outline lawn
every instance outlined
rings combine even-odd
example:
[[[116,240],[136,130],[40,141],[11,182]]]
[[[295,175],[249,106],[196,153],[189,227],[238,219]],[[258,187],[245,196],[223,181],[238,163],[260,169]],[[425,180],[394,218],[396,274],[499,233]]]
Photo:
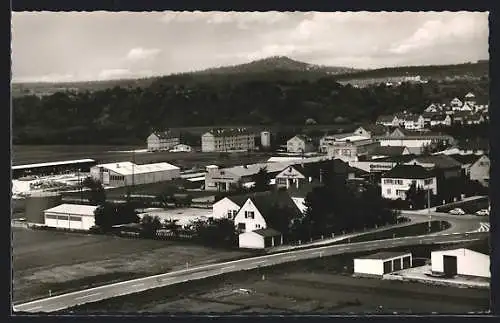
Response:
[[[381,305],[384,313],[427,313],[431,312],[448,313],[464,313],[470,311],[486,311],[489,306],[489,291],[478,289],[462,289],[444,286],[434,286],[416,283],[352,277],[352,259],[365,253],[312,259],[252,270],[228,274],[194,282],[190,282],[102,301],[70,309],[72,313],[81,314],[92,312],[137,312],[170,313],[188,312],[193,313],[230,313],[234,314],[253,313],[302,313],[307,312],[324,313],[375,313]],[[440,246],[426,246],[425,252],[421,246],[416,246],[416,255],[423,255],[429,257],[430,250],[441,248]],[[242,293],[240,289],[248,289],[251,293]],[[414,249],[411,247],[405,247],[406,251]]]
[[[49,289],[56,294],[131,278],[156,274],[185,268],[186,264],[195,265],[212,263],[239,258],[250,254],[239,250],[227,250],[215,249],[183,242],[131,239],[109,236],[69,233],[13,228],[13,273],[14,285],[13,296],[14,302],[22,302],[46,296]]]
[[[487,197],[482,197],[475,200],[458,202],[448,205],[435,208],[437,212],[440,212],[447,213],[451,210],[455,208],[460,208],[466,212],[466,214],[473,214],[478,211],[482,209],[487,209],[489,205],[489,198]]]

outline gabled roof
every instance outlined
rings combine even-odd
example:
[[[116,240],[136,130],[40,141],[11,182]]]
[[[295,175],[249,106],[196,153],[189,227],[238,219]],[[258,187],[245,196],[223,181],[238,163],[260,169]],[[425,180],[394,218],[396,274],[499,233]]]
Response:
[[[250,132],[247,128],[215,128],[210,130],[207,132],[217,137],[224,137],[242,135],[247,135],[251,134],[251,130]]]
[[[378,146],[372,151],[371,155],[391,156],[401,156],[406,148],[405,146]]]
[[[303,215],[287,191],[279,190],[274,191],[251,194],[249,195],[245,194],[246,198],[245,202],[241,205],[242,207],[249,198],[255,206],[259,211],[264,218],[265,220],[272,211],[273,213],[276,207],[289,209],[290,211],[294,212],[297,217]],[[237,202],[240,203],[241,199]],[[243,197],[239,198],[242,199]]]
[[[274,229],[270,228],[265,228],[267,229],[262,229],[251,231],[261,236],[266,237],[270,237],[281,236],[281,233],[278,231]]]
[[[466,98],[475,98],[475,95],[471,92],[470,92],[466,94],[465,97]]]
[[[428,164],[434,164],[436,168],[443,169],[447,169],[452,168],[461,167],[461,165],[458,161],[451,157],[447,155],[441,154],[437,154],[439,155],[421,156],[420,156],[414,159],[419,163]]]
[[[463,165],[473,164],[475,162],[480,158],[483,156],[481,155],[469,154],[465,155],[459,154],[453,154],[448,156],[454,159]]]
[[[297,138],[305,142],[311,142],[312,140],[311,138],[306,135],[302,134],[298,134],[291,138],[291,139],[296,138]]]
[[[361,128],[362,128],[368,132],[373,136],[384,135],[388,132],[388,128],[386,126],[379,124],[366,124],[361,126]],[[392,115],[390,121],[392,122],[393,117]]]
[[[381,158],[377,158],[375,161],[400,163],[406,163],[414,159],[415,159],[416,155],[414,154],[409,154],[405,155],[402,155],[392,156]]]
[[[439,113],[432,115],[430,119],[433,121],[444,121],[448,116],[445,114]]]
[[[397,165],[389,171],[385,173],[382,177],[385,178],[391,178],[412,179],[425,179],[429,178],[434,177],[432,174],[423,167],[419,165],[403,165],[399,164],[401,165]]]
[[[165,139],[178,138],[178,135],[175,135],[172,131],[169,130],[165,131],[156,131],[152,133],[157,136],[160,139]]]

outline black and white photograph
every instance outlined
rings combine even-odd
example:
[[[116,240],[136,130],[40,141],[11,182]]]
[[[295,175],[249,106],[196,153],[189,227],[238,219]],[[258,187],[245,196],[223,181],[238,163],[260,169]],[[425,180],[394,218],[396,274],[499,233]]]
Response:
[[[490,114],[489,11],[351,12],[289,11],[159,11],[153,12],[99,11],[13,11],[11,17],[11,310],[13,315],[175,314],[208,315],[373,315],[490,314]]]

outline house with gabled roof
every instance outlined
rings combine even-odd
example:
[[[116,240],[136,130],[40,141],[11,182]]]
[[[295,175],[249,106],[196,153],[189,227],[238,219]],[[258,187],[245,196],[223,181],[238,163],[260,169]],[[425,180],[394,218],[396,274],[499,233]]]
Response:
[[[471,114],[465,118],[465,123],[468,125],[476,125],[481,124],[485,122],[485,120],[482,114]]]
[[[156,131],[152,133],[147,137],[147,147],[148,151],[167,151],[171,149],[180,143],[179,136],[171,131]]]
[[[450,106],[452,109],[453,110],[461,108],[463,104],[461,100],[455,97],[456,98],[453,98],[450,102]]]
[[[388,127],[395,127],[399,125],[398,121],[397,120],[394,115],[382,115],[378,117],[376,121],[376,124],[382,125]]]
[[[464,99],[464,103],[470,105],[468,106],[474,107],[476,103],[476,96],[471,92],[470,92],[466,94]]]
[[[452,122],[452,118],[448,115],[439,113],[431,117],[430,121],[430,125],[431,127],[442,126],[451,126]]]
[[[287,142],[287,152],[294,153],[307,153],[315,151],[313,140],[309,137],[305,135],[301,134],[300,134],[290,138]]]
[[[434,174],[442,174],[445,179],[452,178],[456,178],[461,176],[461,165],[458,161],[447,155],[441,154],[436,155],[419,156],[410,161],[404,164],[409,165],[419,165],[430,171],[435,171]]]
[[[436,176],[431,172],[419,165],[397,165],[389,171],[383,174],[381,178],[381,193],[383,198],[395,200],[400,199],[405,200],[407,191],[408,191],[413,183],[418,187],[426,191],[430,191],[433,195],[437,195],[437,183]]]
[[[440,111],[439,108],[439,106],[433,103],[431,104],[423,111],[428,113],[431,112],[429,113],[435,112],[433,113]]]
[[[410,115],[406,115],[403,120],[404,124],[404,128],[408,130],[419,130],[424,128],[425,126],[425,120],[423,116],[419,115],[412,114]]]

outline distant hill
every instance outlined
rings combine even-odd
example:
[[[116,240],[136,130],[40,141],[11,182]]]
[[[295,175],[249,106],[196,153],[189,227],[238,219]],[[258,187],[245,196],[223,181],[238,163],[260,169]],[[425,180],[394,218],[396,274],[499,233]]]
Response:
[[[476,79],[488,76],[489,64],[487,60],[473,63],[453,65],[396,67],[367,70],[356,69],[347,67],[336,67],[311,64],[294,60],[284,56],[275,56],[237,65],[212,68],[199,71],[150,78],[66,83],[20,83],[12,84],[12,96],[16,97],[33,94],[38,95],[49,95],[56,92],[71,90],[76,92],[89,91],[97,91],[115,87],[132,88],[162,87],[169,86],[190,86],[207,83],[214,84],[236,84],[250,81],[269,82],[294,82],[307,81],[312,82],[322,78],[333,78],[342,83],[356,83],[356,80],[376,80],[391,77],[420,75],[424,79],[433,79],[438,81],[460,79]]]

